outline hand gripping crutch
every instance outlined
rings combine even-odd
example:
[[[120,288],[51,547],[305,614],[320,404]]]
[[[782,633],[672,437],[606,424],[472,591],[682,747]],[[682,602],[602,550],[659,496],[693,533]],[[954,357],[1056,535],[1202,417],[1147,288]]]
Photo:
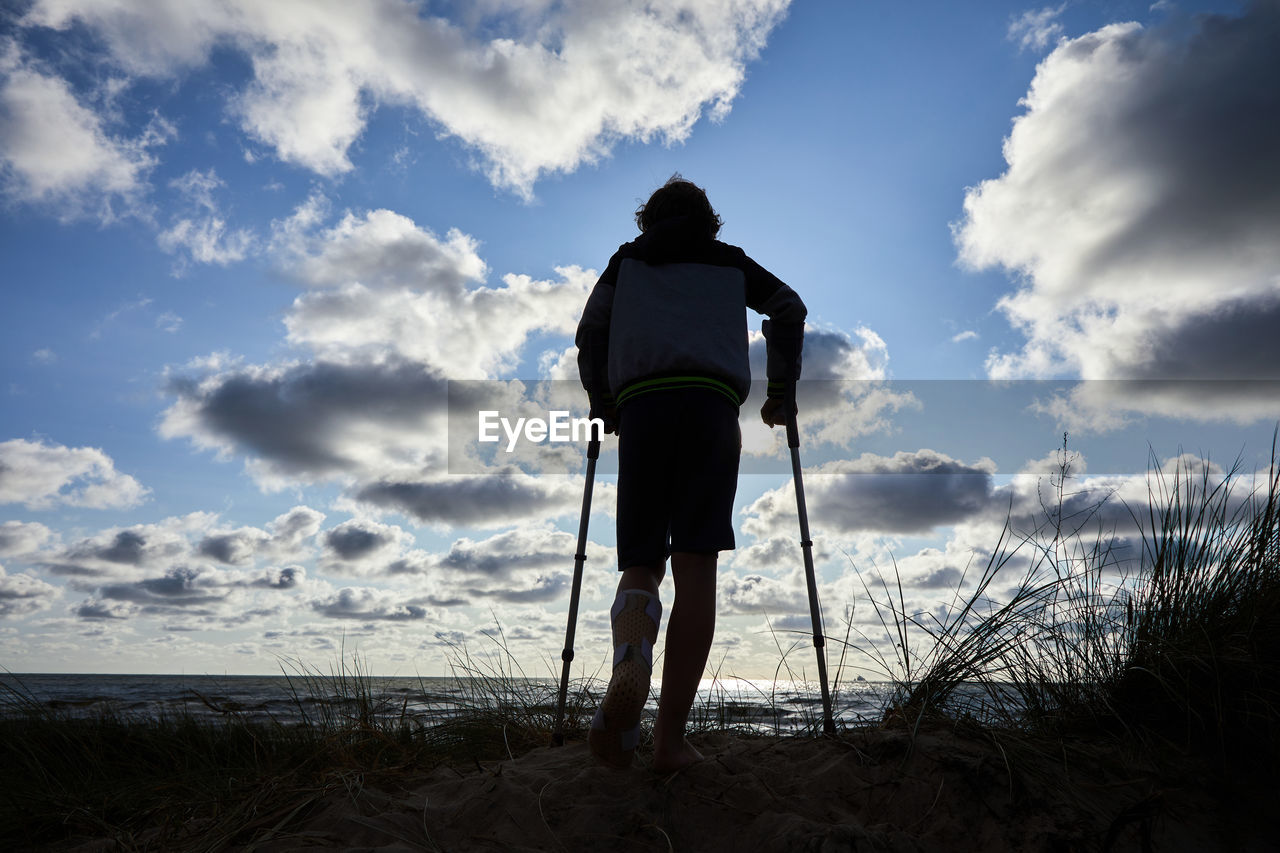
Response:
[[[812,623],[813,641],[816,651],[824,713],[823,728],[825,735],[835,735],[835,728],[827,679],[825,651],[812,554],[812,543],[809,530],[803,486],[799,447],[795,382],[789,382],[786,406],[786,424],[788,444],[790,451],[808,595]]]
[[[553,745],[559,746],[564,744],[563,726],[570,668],[574,655],[573,647],[583,570],[586,557],[585,553],[595,470],[601,443],[600,438],[593,438],[588,442],[586,475],[578,538],[565,644],[561,657],[563,662],[559,689],[556,722],[553,734]]]

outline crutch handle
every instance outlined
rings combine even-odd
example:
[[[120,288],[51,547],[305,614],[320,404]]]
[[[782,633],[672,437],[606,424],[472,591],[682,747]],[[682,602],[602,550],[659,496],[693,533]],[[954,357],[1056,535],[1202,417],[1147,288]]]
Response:
[[[787,382],[787,387],[785,401],[785,411],[788,448],[796,448],[800,447],[797,421],[796,382],[792,380]]]

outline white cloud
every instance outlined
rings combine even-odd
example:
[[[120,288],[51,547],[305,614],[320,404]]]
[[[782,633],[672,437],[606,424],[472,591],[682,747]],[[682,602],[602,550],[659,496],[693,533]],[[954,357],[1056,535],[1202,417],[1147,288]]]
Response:
[[[40,555],[39,562],[46,570],[56,574],[80,578],[108,578],[128,582],[178,565],[207,562],[192,548],[192,537],[203,537],[211,531],[216,520],[216,514],[197,512],[181,516],[167,518],[156,523],[107,528],[92,536],[83,538]]]
[[[447,552],[436,554],[414,552],[387,568],[390,574],[416,576],[438,602],[478,604],[481,600],[526,604],[560,600],[567,592],[571,581],[577,535],[554,529],[545,523],[535,522],[478,541],[467,538],[456,540]],[[589,569],[584,579],[584,595],[604,594],[612,579],[607,571],[616,565],[614,550],[589,541],[586,550]]]
[[[1280,378],[1280,339],[1271,332],[1280,318],[1280,164],[1273,153],[1280,147],[1280,52],[1280,6],[1254,2],[1239,17],[1205,16],[1186,40],[1133,23],[1112,25],[1059,45],[1040,65],[1004,149],[1007,171],[967,192],[964,219],[954,228],[961,261],[974,269],[1002,267],[1016,275],[1020,289],[1000,300],[999,308],[1027,339],[1020,351],[992,353],[986,365],[993,378],[1079,375],[1087,379],[1255,380]],[[1245,417],[1275,417],[1279,407],[1273,390],[1260,408],[1257,387],[1228,385],[1209,403],[1192,388],[1163,387],[1165,411],[1186,416],[1217,416],[1237,405]],[[1142,410],[1158,396],[1111,400],[1112,408]]]
[[[559,490],[527,487],[526,481],[499,478],[480,481],[447,478],[446,379],[488,378],[514,366],[524,345],[536,332],[571,335],[596,274],[573,267],[559,269],[560,280],[543,282],[524,275],[507,275],[501,288],[482,285],[487,269],[472,238],[455,230],[442,238],[389,210],[345,214],[334,227],[323,226],[329,210],[323,196],[313,195],[289,217],[274,224],[271,246],[283,271],[307,287],[286,316],[290,342],[315,352],[314,360],[249,367],[220,358],[170,375],[170,389],[179,398],[162,416],[160,431],[164,437],[185,437],[227,456],[244,452],[252,475],[264,489],[342,477],[367,508],[398,509],[431,523],[465,518],[482,524],[510,516],[512,486],[530,498]],[[474,504],[480,493],[494,498],[486,507]]]
[[[969,340],[974,340],[979,337],[978,333],[972,330],[965,330],[955,335],[950,339],[952,343],[958,343]]]
[[[0,618],[25,614],[48,608],[62,593],[59,589],[27,573],[7,574],[3,566],[0,566]]]
[[[558,280],[537,280],[525,275],[507,274],[499,288],[482,285],[488,267],[478,255],[475,239],[454,229],[442,238],[389,210],[373,210],[360,215],[348,212],[334,228],[318,229],[326,208],[323,199],[314,196],[274,228],[273,248],[287,273],[312,288],[296,299],[286,319],[289,342],[306,346],[329,359],[364,361],[394,355],[435,366],[450,379],[488,378],[514,366],[517,352],[534,332],[572,333],[597,274],[574,266],[557,268]]]
[[[323,543],[322,569],[333,572],[366,574],[379,572],[402,553],[414,540],[413,536],[398,526],[383,524],[369,519],[357,518],[346,521],[323,533],[320,537]]]
[[[826,328],[810,323],[806,325],[802,357],[802,379],[797,388],[798,423],[803,444],[827,443],[837,447],[847,446],[855,437],[886,429],[895,410],[919,405],[911,394],[892,391],[886,381],[889,358],[886,344],[878,334],[864,326],[856,328],[852,334],[839,329]],[[779,450],[786,442],[785,430],[766,428],[758,417],[748,416],[742,421],[744,460],[759,457],[776,459],[786,455]],[[744,408],[752,416],[751,407],[762,404],[766,373],[766,344],[762,333],[753,330],[749,335],[750,368],[754,378],[753,397]]]
[[[633,0],[530,7],[503,3],[496,17],[467,9],[458,23],[426,15],[422,4],[397,1],[320,5],[302,0],[230,0],[220,5],[167,0],[151,4],[145,14],[124,0],[41,0],[25,15],[24,24],[66,28],[79,19],[103,37],[116,63],[134,75],[170,76],[207,62],[214,45],[231,46],[249,55],[253,79],[227,106],[245,132],[286,160],[327,176],[350,170],[349,151],[362,134],[371,110],[383,106],[408,106],[437,123],[442,135],[455,137],[477,152],[492,183],[527,194],[540,174],[572,171],[605,155],[618,139],[682,141],[705,110],[716,120],[725,117],[744,80],[746,64],[756,57],[787,8],[788,0],[710,0],[643,3]]]
[[[365,621],[416,622],[425,619],[428,613],[424,600],[370,587],[347,587],[327,596],[315,599],[309,605],[316,613],[329,618],[354,619]]]
[[[6,521],[0,524],[0,557],[19,556],[33,552],[43,545],[53,534],[45,525],[35,522]]]
[[[214,193],[225,184],[211,168],[206,171],[192,170],[171,181],[170,185],[184,197],[188,210],[188,216],[175,216],[170,227],[157,235],[157,244],[166,252],[183,255],[174,274],[181,274],[190,262],[213,264],[224,266],[244,259],[255,243],[253,235],[247,228],[228,231],[226,223],[214,198]]]
[[[41,348],[32,353],[31,359],[34,363],[42,365],[51,365],[57,363],[58,359],[57,355],[52,349],[46,348]]]
[[[119,216],[118,207],[130,212],[146,188],[146,175],[156,162],[148,150],[173,136],[173,128],[157,118],[138,138],[126,139],[110,134],[102,117],[81,102],[65,81],[24,56],[15,40],[0,40],[0,178],[5,193],[19,200],[50,206],[66,219],[88,214],[107,222]]]
[[[13,439],[0,443],[0,503],[20,503],[30,509],[45,509],[60,505],[94,508],[129,508],[141,503],[150,492],[131,476],[117,472],[110,457],[100,449],[87,447],[71,448],[60,445],[22,439]]]
[[[1057,20],[1065,10],[1067,3],[1054,7],[1046,7],[1036,10],[1029,10],[1012,20],[1007,31],[1007,38],[1018,44],[1021,50],[1037,49],[1041,50],[1063,35],[1064,29],[1061,23]]]

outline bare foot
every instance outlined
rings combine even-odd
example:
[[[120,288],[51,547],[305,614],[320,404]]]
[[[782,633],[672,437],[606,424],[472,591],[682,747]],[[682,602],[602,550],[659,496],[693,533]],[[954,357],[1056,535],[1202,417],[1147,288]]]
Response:
[[[675,750],[655,749],[653,768],[656,772],[664,774],[675,772],[705,759],[688,741],[682,738],[680,744]]]

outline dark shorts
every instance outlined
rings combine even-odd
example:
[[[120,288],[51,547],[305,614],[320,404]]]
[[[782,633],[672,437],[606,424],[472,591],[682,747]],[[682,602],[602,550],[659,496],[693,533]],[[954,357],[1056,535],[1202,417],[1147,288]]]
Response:
[[[649,392],[628,400],[619,411],[619,464],[617,510],[617,546],[620,571],[635,565],[659,565],[673,552],[714,553],[735,548],[732,518],[741,448],[738,408],[721,394],[703,389],[681,389]]]

